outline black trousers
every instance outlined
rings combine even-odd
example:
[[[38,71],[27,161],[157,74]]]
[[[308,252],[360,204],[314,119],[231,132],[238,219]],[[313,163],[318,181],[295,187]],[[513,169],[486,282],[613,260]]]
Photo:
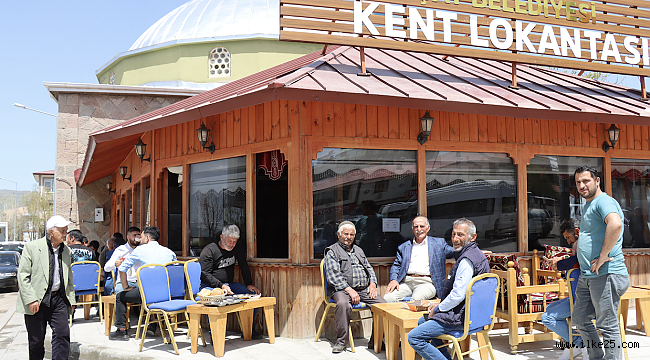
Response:
[[[44,341],[46,333],[46,327],[48,322],[52,330],[52,360],[67,360],[69,356],[70,346],[70,339],[69,316],[66,302],[62,290],[52,295],[50,307],[41,305],[38,312],[33,315],[25,315],[25,322],[28,335],[29,349],[29,360],[42,360],[45,354]]]
[[[126,303],[141,303],[141,298],[139,290],[137,287],[128,291],[123,291],[117,294],[116,299],[116,318],[115,325],[118,329],[122,328],[126,328]]]

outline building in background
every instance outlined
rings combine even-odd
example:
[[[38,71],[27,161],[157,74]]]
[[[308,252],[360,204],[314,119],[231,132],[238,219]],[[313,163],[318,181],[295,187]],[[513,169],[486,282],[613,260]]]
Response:
[[[135,43],[128,50],[121,52],[98,69],[96,73],[99,84],[43,83],[58,104],[57,154],[55,173],[55,213],[71,220],[92,240],[99,240],[102,244],[108,239],[111,221],[109,177],[82,188],[76,187],[79,171],[83,164],[90,133],[162,108],[187,98],[320,49],[321,45],[279,42],[279,0],[253,0],[245,2],[234,2],[226,0],[192,0],[178,7],[160,19],[141,35],[134,34]],[[95,208],[104,208],[104,221],[95,221]],[[124,143],[125,147],[134,148],[132,143]],[[101,161],[111,161],[110,157]]]
[[[42,196],[45,193],[52,193],[54,190],[54,178],[55,170],[47,170],[49,171],[34,172],[33,175],[35,180],[38,185],[39,192]]]

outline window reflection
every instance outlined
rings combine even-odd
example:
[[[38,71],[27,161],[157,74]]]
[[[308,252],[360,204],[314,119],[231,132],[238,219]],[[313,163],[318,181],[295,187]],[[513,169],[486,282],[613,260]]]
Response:
[[[602,158],[563,156],[536,155],[527,167],[528,201],[528,243],[529,251],[536,249],[544,252],[544,244],[550,245],[569,246],[559,232],[559,227],[563,220],[570,218],[582,219],[582,211],[585,201],[577,191],[574,176],[575,169],[580,166],[588,166],[594,168],[601,174],[603,170]],[[601,189],[604,189],[603,177],[601,177]]]
[[[436,237],[444,237],[450,245],[453,221],[461,217],[466,217],[475,223],[477,230],[477,243],[481,249],[497,252],[517,252],[516,168],[512,161],[506,154],[469,152],[448,152],[428,151],[426,155],[427,213],[431,227],[428,235]]]
[[[202,249],[211,242],[219,241],[222,228],[226,225],[237,225],[240,230],[240,237],[242,241],[238,241],[237,246],[245,246],[246,242],[246,156],[239,157],[194,164],[190,165],[190,256],[199,256]]]
[[[324,148],[313,162],[313,191],[314,257],[322,258],[324,249],[337,241],[336,231],[339,223],[346,220],[354,222],[357,229],[355,241],[364,251],[367,256],[395,256],[397,246],[404,241],[413,237],[410,225],[416,213],[409,210],[417,197],[416,151]]]
[[[618,201],[623,211],[624,217],[624,229],[623,248],[646,248],[650,247],[650,243],[648,218],[650,189],[650,161],[646,160],[624,159],[611,159],[612,196]]]

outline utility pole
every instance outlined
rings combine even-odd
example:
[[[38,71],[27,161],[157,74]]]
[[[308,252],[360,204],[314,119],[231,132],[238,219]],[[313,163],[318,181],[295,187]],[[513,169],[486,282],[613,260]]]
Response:
[[[1,178],[0,179],[1,180],[2,180],[14,183],[15,184],[14,199],[14,218],[13,235],[14,241],[18,241],[16,239],[16,231],[17,223],[16,219],[17,207],[17,199],[16,201],[17,195],[17,182],[12,181],[7,179]]]

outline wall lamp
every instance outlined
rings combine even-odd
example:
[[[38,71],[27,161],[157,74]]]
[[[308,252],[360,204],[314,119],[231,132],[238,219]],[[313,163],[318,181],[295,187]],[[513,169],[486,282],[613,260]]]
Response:
[[[619,138],[620,129],[618,129],[613,123],[609,128],[605,130],[605,135],[606,139],[609,139],[611,146],[607,141],[604,141],[602,145],[602,150],[603,148],[604,152],[608,152],[609,149],[614,147],[617,142]]]
[[[143,143],[141,139],[139,139],[138,143],[134,145],[137,156],[140,158],[141,162],[146,161],[151,162],[151,156],[145,159],[144,156],[146,152],[146,148],[147,144]]]
[[[115,189],[111,189],[112,185],[111,181],[110,183],[109,181],[106,185],[106,187],[109,193],[114,193],[115,195],[116,191]]]
[[[126,166],[120,166],[119,168],[119,172],[123,180],[129,180],[130,183],[132,178],[131,176],[127,177],[126,178],[127,168]]]
[[[427,142],[432,129],[434,118],[430,116],[428,109],[424,115],[424,116],[420,118],[420,129],[421,131],[417,137],[417,141],[422,145]]]
[[[211,154],[213,154],[215,150],[215,146],[213,142],[208,146],[204,145],[207,143],[209,137],[210,131],[211,130],[206,127],[203,122],[200,128],[196,130],[198,138],[200,144],[204,150],[206,149],[210,151]]]

